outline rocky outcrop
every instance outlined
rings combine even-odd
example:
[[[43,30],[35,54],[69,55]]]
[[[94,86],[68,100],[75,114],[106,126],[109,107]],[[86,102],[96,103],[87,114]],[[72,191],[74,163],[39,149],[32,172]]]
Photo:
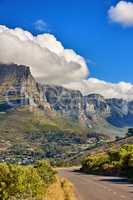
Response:
[[[37,83],[31,74],[30,69],[31,68],[22,65],[10,64],[0,64],[0,100],[1,102],[0,107],[0,111],[9,110],[9,109],[14,108],[21,105],[21,106],[27,104],[35,108],[35,107],[39,107],[45,110],[50,109],[50,107],[43,95],[43,91],[42,86]]]

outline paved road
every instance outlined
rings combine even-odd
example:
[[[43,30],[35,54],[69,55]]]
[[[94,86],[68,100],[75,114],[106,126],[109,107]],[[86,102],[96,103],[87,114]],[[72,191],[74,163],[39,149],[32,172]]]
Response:
[[[78,199],[79,200],[133,200],[133,184],[131,184],[127,183],[126,179],[119,178],[113,177],[109,177],[99,176],[89,175],[83,174],[79,172],[75,172],[75,170],[74,168],[71,168],[67,169],[59,169],[59,173],[61,177],[62,176],[68,178],[75,186]]]

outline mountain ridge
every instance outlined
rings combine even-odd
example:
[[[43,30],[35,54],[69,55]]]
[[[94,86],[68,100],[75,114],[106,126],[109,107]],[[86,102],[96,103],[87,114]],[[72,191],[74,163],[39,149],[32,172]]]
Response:
[[[23,65],[9,64],[0,64],[0,97],[1,101],[0,106],[0,111],[6,111],[6,106],[8,111],[9,110],[14,107],[19,106],[23,103],[23,105],[27,104],[31,106],[34,111],[34,108],[38,108],[42,110],[47,113],[52,113],[50,114],[58,113],[62,116],[74,121],[76,121],[83,126],[88,128],[93,129],[94,126],[98,124],[102,126],[105,122],[108,128],[108,124],[116,128],[121,128],[133,126],[133,101],[128,101],[121,99],[111,98],[113,99],[105,99],[102,95],[96,94],[90,94],[86,96],[83,96],[80,91],[76,90],[72,90],[65,88],[61,86],[49,85],[42,85],[35,80],[30,71],[29,67]],[[106,129],[107,133],[109,131]]]

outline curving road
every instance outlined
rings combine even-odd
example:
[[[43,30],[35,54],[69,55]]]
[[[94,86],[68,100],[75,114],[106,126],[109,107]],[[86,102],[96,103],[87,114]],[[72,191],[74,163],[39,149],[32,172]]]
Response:
[[[60,169],[58,170],[61,177],[62,176],[68,178],[74,185],[76,189],[76,192],[78,200],[133,200],[133,184],[129,184],[126,179],[121,178],[111,177],[100,176],[81,174],[83,173],[78,172],[76,168],[63,168],[65,169]]]

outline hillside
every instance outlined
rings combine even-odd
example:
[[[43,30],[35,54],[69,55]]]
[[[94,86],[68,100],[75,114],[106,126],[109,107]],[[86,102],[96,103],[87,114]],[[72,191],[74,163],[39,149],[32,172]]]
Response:
[[[132,142],[133,138],[132,137],[130,142],[132,143],[132,144],[126,144],[118,146],[116,143],[116,145],[105,150],[100,152],[96,152],[92,154],[87,156],[82,160],[82,164],[81,171],[91,174],[107,175],[114,176],[123,176],[128,177],[132,182],[133,180],[133,143]]]
[[[87,155],[92,155],[96,153],[99,153],[106,152],[111,148],[118,149],[123,145],[129,144],[133,144],[133,136],[129,137],[128,137],[120,139],[117,141],[109,142],[105,144],[89,150],[88,152],[87,150],[84,156]]]
[[[133,144],[133,136],[130,137],[122,138],[116,141],[107,141],[103,144],[101,144],[97,143],[96,145],[91,147],[92,148],[85,149],[85,150],[82,155],[81,153],[80,153],[70,158],[69,162],[80,164],[81,161],[87,156],[95,155],[96,154],[108,152],[112,147],[112,149],[116,149],[116,150],[120,148],[123,145]]]
[[[40,159],[50,159],[52,163],[58,165],[63,159],[66,163],[70,158],[84,152],[85,150],[94,146],[99,142],[103,143],[103,141],[108,139],[105,135],[95,135],[87,134],[86,129],[82,128],[76,123],[72,123],[66,119],[57,115],[51,116],[44,115],[44,113],[39,111],[35,112],[31,112],[29,109],[29,106],[23,106],[25,107],[18,108],[13,111],[8,111],[10,112],[0,114],[0,160],[19,163],[28,164]]]

